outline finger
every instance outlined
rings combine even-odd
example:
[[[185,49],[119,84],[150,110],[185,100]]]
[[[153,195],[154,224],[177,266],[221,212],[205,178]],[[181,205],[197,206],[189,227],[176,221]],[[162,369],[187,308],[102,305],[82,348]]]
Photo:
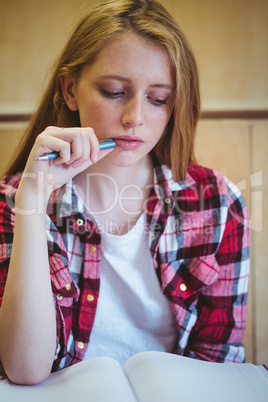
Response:
[[[40,134],[37,138],[35,144],[31,153],[32,153],[34,157],[42,155],[50,152],[55,151],[59,152],[60,156],[61,157],[57,158],[57,163],[67,163],[70,159],[70,144],[67,142],[59,138],[51,136]]]
[[[90,154],[90,158],[93,163],[96,163],[99,157],[100,148],[99,146],[99,142],[94,132],[94,136],[91,136],[91,145]]]
[[[47,143],[46,145],[53,149],[49,151],[57,151],[60,153],[60,157],[53,161],[55,165],[59,165],[65,163],[74,167],[80,166],[82,164],[90,158],[93,163],[99,160],[99,155],[100,151],[99,146],[99,142],[93,129],[89,127],[78,127],[62,128],[50,126],[40,135]],[[57,138],[65,142],[53,142],[50,138]],[[102,153],[102,157],[108,153]]]
[[[84,130],[80,133],[81,135],[81,143],[82,147],[81,152],[81,156],[75,160],[73,164],[71,165],[75,167],[79,166],[85,162],[89,161],[90,160],[93,164],[96,159],[97,161],[97,156],[96,156],[94,161],[94,156],[92,159],[92,155],[98,155],[99,149],[99,145],[98,140],[95,134],[93,129],[89,128],[91,129]]]
[[[109,148],[107,149],[101,150],[98,155],[98,160],[97,158],[96,163],[99,159],[100,160],[110,153],[114,151],[115,148]]]
[[[83,154],[82,153],[81,161],[84,162],[90,159],[91,142],[90,141],[89,135],[85,134],[83,134],[82,138]]]
[[[98,146],[98,142],[93,129],[89,127],[76,127],[62,128],[50,126],[45,130],[45,136],[57,137],[69,143],[68,155],[67,159],[65,154],[59,155],[63,157],[66,164],[75,166],[83,163],[89,158],[91,145],[91,140],[93,143],[93,150]],[[58,158],[53,162],[57,165],[63,163],[63,159]],[[67,150],[67,145],[65,151]]]
[[[68,164],[72,164],[78,161],[79,161],[83,154],[83,145],[82,136],[83,136],[81,132],[77,131],[78,132],[73,133],[71,137],[70,147],[71,151],[71,155],[70,160],[68,163]],[[70,142],[70,137],[69,140]]]
[[[72,163],[72,166],[75,167],[75,168],[80,166],[89,159],[90,147],[90,143],[88,139],[88,135],[85,133],[81,133],[79,145],[80,156],[78,154],[75,156],[79,156],[74,159]]]

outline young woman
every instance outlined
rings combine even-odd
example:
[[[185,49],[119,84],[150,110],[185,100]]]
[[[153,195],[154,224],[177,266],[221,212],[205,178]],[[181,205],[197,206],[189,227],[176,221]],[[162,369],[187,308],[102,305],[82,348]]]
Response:
[[[80,23],[64,49],[43,99],[31,122],[18,156],[1,182],[0,223],[1,243],[0,266],[1,295],[0,324],[0,358],[7,374],[15,383],[34,384],[46,379],[50,372],[95,356],[112,356],[123,363],[132,354],[146,350],[159,350],[217,362],[244,362],[243,334],[245,330],[249,251],[247,219],[244,201],[235,186],[219,173],[195,164],[193,155],[194,137],[200,109],[197,67],[191,49],[175,21],[156,0],[115,0],[96,7]],[[99,141],[113,139],[116,148],[99,151]],[[60,152],[56,160],[44,161],[36,158],[53,151]]]

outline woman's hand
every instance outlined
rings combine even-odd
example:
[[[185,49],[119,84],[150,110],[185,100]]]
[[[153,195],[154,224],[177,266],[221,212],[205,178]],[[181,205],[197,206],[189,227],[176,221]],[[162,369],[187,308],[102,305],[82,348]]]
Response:
[[[62,128],[50,126],[45,129],[37,138],[29,156],[17,194],[16,201],[23,207],[21,199],[27,192],[27,205],[29,201],[29,196],[40,197],[44,200],[45,205],[49,197],[53,190],[63,185],[72,178],[86,169],[91,165],[108,154],[112,149],[100,151],[98,140],[93,129],[86,127],[80,127]],[[34,158],[53,151],[59,152],[59,158],[49,161],[39,161]]]
[[[0,358],[7,374],[12,381],[21,384],[35,384],[41,382],[49,375],[54,359],[56,344],[56,320],[53,296],[51,288],[50,269],[48,255],[46,227],[46,212],[48,198],[53,190],[63,185],[76,175],[107,154],[111,149],[99,151],[99,143],[92,128],[67,128],[49,127],[37,137],[28,159],[15,199],[15,229],[8,275],[2,305],[0,311]],[[60,155],[55,161],[37,161],[36,157],[52,151],[57,151]]]

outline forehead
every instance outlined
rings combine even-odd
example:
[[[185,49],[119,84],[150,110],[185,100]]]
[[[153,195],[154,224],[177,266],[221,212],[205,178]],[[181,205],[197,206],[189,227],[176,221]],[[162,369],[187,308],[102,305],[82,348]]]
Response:
[[[121,74],[126,75],[139,72],[144,74],[144,76],[156,76],[156,78],[171,82],[173,81],[171,70],[171,63],[170,58],[165,48],[155,41],[142,37],[132,32],[122,32],[113,36],[105,41],[94,63],[90,67],[91,73],[108,74]]]

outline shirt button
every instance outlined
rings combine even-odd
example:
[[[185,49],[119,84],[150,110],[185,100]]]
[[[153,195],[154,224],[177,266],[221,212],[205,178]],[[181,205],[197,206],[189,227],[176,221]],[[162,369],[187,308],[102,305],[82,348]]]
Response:
[[[94,253],[96,251],[96,247],[94,246],[90,246],[89,249],[90,252]]]
[[[187,287],[185,283],[181,283],[180,285],[180,289],[182,292],[186,291]]]
[[[67,291],[71,290],[71,284],[66,284],[65,288],[67,289],[65,290],[69,290]]]
[[[64,297],[60,294],[58,294],[57,297],[58,300],[62,300],[63,298]]]
[[[78,342],[77,347],[80,349],[84,349],[84,343],[82,342]]]
[[[170,198],[166,197],[165,200],[165,202],[166,204],[170,204],[171,202]]]
[[[153,234],[151,236],[151,240],[154,240],[156,236]]]
[[[83,225],[84,223],[84,221],[80,218],[78,218],[76,222],[76,223],[78,227]]]
[[[94,301],[94,296],[92,294],[88,294],[87,296],[87,300],[90,302]]]

